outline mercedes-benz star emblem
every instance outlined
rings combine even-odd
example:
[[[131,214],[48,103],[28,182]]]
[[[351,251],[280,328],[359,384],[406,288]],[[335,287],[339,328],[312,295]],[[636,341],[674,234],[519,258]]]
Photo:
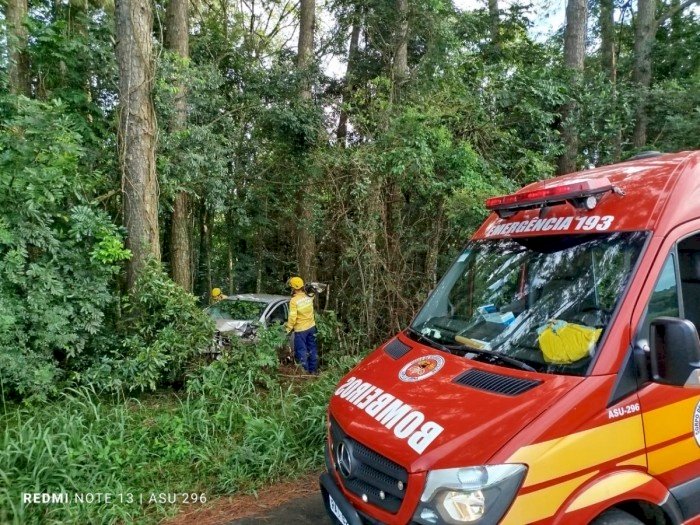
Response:
[[[353,460],[351,447],[344,439],[338,446],[336,450],[336,462],[340,472],[344,478],[350,478],[352,474]]]

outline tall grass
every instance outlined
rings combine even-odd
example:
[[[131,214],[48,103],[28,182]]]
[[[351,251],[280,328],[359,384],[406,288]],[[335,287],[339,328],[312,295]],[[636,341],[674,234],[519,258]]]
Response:
[[[148,502],[151,493],[203,493],[208,498],[257,488],[262,484],[303,473],[322,464],[325,408],[329,396],[342,373],[355,361],[351,357],[334,361],[319,378],[298,385],[286,384],[267,373],[265,387],[259,384],[260,374],[232,374],[232,368],[225,363],[215,363],[198,372],[187,391],[179,395],[169,393],[134,399],[102,399],[90,388],[68,390],[60,399],[40,407],[6,407],[0,416],[0,523],[154,523],[178,510],[170,503]],[[72,500],[74,493],[111,493],[111,503],[79,503],[35,504],[23,503],[22,493],[67,493]],[[126,501],[128,493],[134,496],[134,502]]]

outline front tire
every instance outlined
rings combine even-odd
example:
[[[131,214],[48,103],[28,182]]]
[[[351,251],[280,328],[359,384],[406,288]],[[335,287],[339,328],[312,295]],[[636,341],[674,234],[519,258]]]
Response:
[[[632,515],[619,509],[615,508],[607,511],[592,521],[590,525],[643,525],[643,522]]]

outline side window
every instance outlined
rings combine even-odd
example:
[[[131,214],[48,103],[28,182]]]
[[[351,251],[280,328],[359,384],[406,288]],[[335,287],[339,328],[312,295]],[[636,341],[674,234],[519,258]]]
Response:
[[[681,294],[683,307],[683,314],[686,319],[694,323],[696,328],[700,328],[700,234],[682,240],[678,245],[678,256]]]
[[[268,325],[277,324],[283,324],[287,321],[286,304],[280,304],[268,315],[267,322]]]
[[[642,328],[639,334],[640,339],[648,339],[649,335],[649,327],[652,321],[657,318],[662,316],[679,317],[680,315],[675,255],[672,253],[668,258],[662,270],[650,299]]]

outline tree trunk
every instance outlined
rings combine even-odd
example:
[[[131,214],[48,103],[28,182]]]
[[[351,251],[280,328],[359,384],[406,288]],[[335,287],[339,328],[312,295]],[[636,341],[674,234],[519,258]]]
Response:
[[[255,293],[261,293],[262,291],[263,265],[264,265],[263,254],[263,240],[261,235],[257,235],[254,240],[254,249],[256,264],[256,280]]]
[[[235,293],[235,289],[236,289],[234,277],[235,259],[235,237],[230,232],[234,232],[236,227],[233,215],[233,210],[230,208],[227,215],[228,231],[227,255],[228,263],[228,289],[229,293]]]
[[[385,258],[383,266],[385,270],[380,277],[384,281],[386,312],[386,318],[389,323],[387,329],[392,330],[400,324],[402,294],[404,287],[403,281],[408,274],[404,256],[402,239],[404,231],[403,223],[404,219],[403,209],[405,200],[397,175],[393,174],[387,178],[383,192],[384,196],[384,235],[386,242]]]
[[[171,255],[171,270],[173,280],[188,292],[192,292],[193,283],[192,268],[193,268],[192,257],[191,223],[192,223],[190,199],[186,192],[182,191],[176,194],[173,203],[173,211],[171,219],[171,237],[170,241]]]
[[[408,23],[408,4],[407,0],[395,0],[395,7],[397,15],[397,22],[394,46],[393,68],[392,69],[395,95],[398,95],[401,87],[406,81],[409,75],[407,50],[409,26]]]
[[[200,234],[200,251],[199,264],[201,279],[205,289],[205,294],[208,299],[213,286],[212,277],[211,255],[212,223],[210,212],[205,203],[203,203],[201,211]]]
[[[315,263],[316,241],[312,223],[312,212],[309,200],[309,193],[303,186],[297,193],[297,208],[296,212],[297,220],[297,260],[299,272],[303,279],[311,281],[315,279]],[[313,58],[315,14],[315,0],[300,0],[300,19],[297,64],[298,71],[303,78],[300,93],[302,100],[310,101],[312,97],[312,88],[309,76],[309,71]]]
[[[369,194],[365,200],[364,221],[366,230],[363,236],[366,240],[367,244],[366,271],[366,277],[363,278],[365,291],[364,300],[365,305],[366,325],[364,331],[368,340],[373,341],[380,327],[377,312],[377,304],[379,291],[378,283],[382,265],[378,245],[378,237],[381,231],[382,204],[382,194],[381,190],[382,180],[378,175],[371,179]],[[358,264],[362,266],[362,259],[358,258]]]
[[[171,268],[173,280],[190,293],[193,285],[192,272],[192,252],[191,213],[190,198],[187,192],[181,190],[174,198],[171,231]],[[170,0],[167,7],[166,16],[166,47],[185,61],[189,56],[189,35],[188,14],[189,0]],[[171,132],[176,132],[185,128],[187,124],[187,111],[186,88],[184,82],[176,86],[177,92],[174,102],[173,115],[169,126]]]
[[[615,39],[614,4],[614,0],[601,0],[600,7],[600,16],[599,20],[601,44],[600,48],[601,60],[601,66],[606,76],[611,84],[612,94],[613,114],[617,115],[617,94],[616,90],[617,72],[617,67]],[[616,120],[616,126],[612,147],[612,157],[615,162],[619,161],[621,156],[621,129],[620,122]]]
[[[29,71],[29,60],[26,50],[28,39],[28,33],[24,23],[28,11],[27,0],[7,0],[6,9],[7,37],[7,42],[9,58],[8,70],[9,78],[9,88],[11,93],[30,96],[31,90]]]
[[[656,0],[638,0],[638,10],[636,19],[634,49],[633,81],[636,85],[637,91],[637,100],[635,124],[632,143],[635,148],[641,148],[646,144],[647,136],[647,95],[651,83],[652,65],[651,55],[656,29],[655,16]]]
[[[601,45],[600,47],[601,57],[601,65],[607,77],[612,83],[616,82],[617,73],[616,64],[615,41],[614,12],[614,0],[601,0],[600,9],[600,20],[599,18]]]
[[[316,241],[313,229],[313,216],[311,208],[307,203],[305,196],[305,192],[301,192],[301,199],[297,199],[297,257],[299,274],[304,280],[311,281],[316,280],[316,267],[315,263],[316,247]]]
[[[435,215],[430,239],[427,244],[427,252],[425,260],[425,266],[424,273],[426,277],[426,283],[429,289],[424,291],[428,293],[437,286],[438,278],[438,259],[440,251],[445,239],[444,232],[444,215],[441,208]]]
[[[670,18],[671,18],[671,33],[672,41],[675,43],[679,42],[681,38],[683,26],[683,19],[681,1],[679,0],[672,0],[670,9],[673,13]]]
[[[300,0],[300,17],[298,47],[297,63],[297,67],[302,77],[302,81],[300,94],[303,100],[310,100],[312,96],[311,84],[309,76],[309,69],[312,63],[313,57],[314,36],[315,14],[315,0]]]
[[[499,11],[498,0],[488,0],[489,22],[491,42],[495,48],[499,48],[499,36],[500,28]]]
[[[571,70],[571,93],[575,94],[580,86],[584,67],[587,12],[587,0],[568,0],[566,10],[566,23],[564,49],[564,65]],[[573,99],[563,106],[561,112],[561,134],[564,145],[564,151],[558,160],[558,174],[569,173],[576,170],[576,159],[578,151],[578,136],[576,127],[575,116],[577,108],[577,103]]]
[[[343,91],[341,109],[337,134],[338,143],[345,147],[346,143],[348,115],[347,107],[354,85],[354,80],[353,78],[357,51],[359,46],[359,40],[361,29],[361,22],[359,8],[356,8],[353,19],[348,55],[348,60],[345,78],[345,88]]]
[[[149,0],[117,0],[115,4],[117,48],[117,58],[119,69],[120,124],[119,133],[119,157],[122,176],[122,189],[124,196],[124,219],[127,232],[127,246],[133,254],[128,266],[127,277],[127,288],[132,288],[148,258],[160,259],[158,212],[158,189],[155,165],[155,152],[157,128],[152,98],[153,66],[152,31],[153,15]]]
[[[635,28],[634,49],[634,61],[632,78],[637,88],[637,101],[635,125],[633,136],[633,144],[635,148],[640,148],[646,145],[647,140],[648,108],[648,95],[652,77],[652,51],[658,27],[671,17],[672,35],[679,30],[680,19],[678,15],[686,8],[699,3],[699,0],[672,1],[671,5],[657,20],[656,15],[656,0],[638,0],[638,8]]]

